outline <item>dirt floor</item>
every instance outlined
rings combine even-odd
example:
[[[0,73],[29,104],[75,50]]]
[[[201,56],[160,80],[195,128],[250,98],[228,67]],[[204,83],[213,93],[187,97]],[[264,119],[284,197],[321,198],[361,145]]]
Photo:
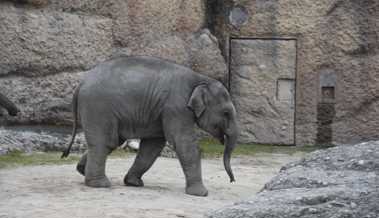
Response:
[[[144,176],[145,187],[139,188],[123,186],[123,177],[131,165],[134,157],[130,157],[126,159],[109,159],[107,166],[107,174],[113,185],[111,189],[95,189],[84,186],[83,182],[84,178],[75,171],[75,165],[57,165],[31,166],[0,170],[0,218],[66,218],[70,217],[81,218],[119,218],[123,217],[138,218],[179,218],[189,217],[193,218],[202,217],[205,213],[247,198],[259,191],[267,181],[271,179],[281,166],[302,157],[304,153],[297,153],[293,155],[283,154],[269,154],[263,153],[256,156],[246,157],[235,157],[231,160],[236,179],[236,183],[231,184],[223,167],[221,159],[203,159],[202,164],[204,182],[209,191],[209,197],[196,197],[184,194],[185,181],[178,160],[167,158],[159,158],[153,166]]]

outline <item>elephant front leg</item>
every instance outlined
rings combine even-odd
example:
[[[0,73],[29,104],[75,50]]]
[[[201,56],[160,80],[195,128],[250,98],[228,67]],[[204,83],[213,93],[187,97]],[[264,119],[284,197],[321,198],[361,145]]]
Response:
[[[186,180],[186,193],[191,195],[200,196],[207,196],[208,192],[204,185],[203,186],[201,167],[201,153],[198,145],[193,142],[197,140],[189,139],[193,137],[181,136],[185,139],[180,139],[175,141],[176,152],[180,161]]]
[[[161,152],[165,144],[166,139],[162,138],[156,138],[154,139],[142,139],[140,145],[138,153],[132,166],[125,177],[124,180],[125,185],[130,186],[144,186],[142,179],[143,174],[150,168]]]
[[[196,141],[194,129],[195,123],[192,112],[188,110],[173,110],[171,108],[164,112],[163,121],[163,125],[166,138],[171,144],[173,144],[184,173],[186,181],[186,193],[191,195],[200,196],[207,196],[208,192],[204,185],[203,186],[201,167],[201,153]]]

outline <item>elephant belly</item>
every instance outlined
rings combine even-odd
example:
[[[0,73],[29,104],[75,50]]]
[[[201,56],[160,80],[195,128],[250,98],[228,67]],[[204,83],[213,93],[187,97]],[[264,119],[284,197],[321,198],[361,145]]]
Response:
[[[139,138],[153,138],[164,137],[163,129],[162,128],[162,123],[159,121],[157,121],[145,126],[131,125],[122,124],[120,127],[119,131],[121,136],[126,139]]]

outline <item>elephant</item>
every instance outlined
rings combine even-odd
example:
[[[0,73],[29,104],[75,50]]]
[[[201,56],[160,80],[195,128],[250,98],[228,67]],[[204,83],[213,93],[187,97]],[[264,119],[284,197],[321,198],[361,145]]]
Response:
[[[201,154],[195,134],[196,125],[210,134],[225,145],[223,157],[224,167],[232,183],[235,179],[230,164],[231,154],[236,145],[239,130],[236,119],[237,114],[226,87],[219,81],[195,72],[188,68],[167,60],[146,56],[123,56],[108,60],[99,64],[88,72],[74,91],[73,102],[73,109],[74,123],[71,141],[62,155],[62,159],[68,156],[75,137],[78,121],[80,120],[88,146],[88,149],[77,165],[77,169],[85,178],[85,185],[92,187],[110,187],[111,183],[105,174],[105,165],[107,156],[127,139],[140,138],[141,142],[133,164],[124,178],[124,184],[128,186],[144,186],[142,179],[143,174],[149,169],[157,158],[167,142],[173,146],[177,155],[185,176],[186,184],[185,192],[190,195],[201,196],[207,196],[208,192],[202,181],[201,162]]]
[[[0,106],[4,107],[8,112],[9,115],[13,116],[17,116],[17,115],[19,112],[19,110],[15,104],[10,101],[7,97],[0,93]]]

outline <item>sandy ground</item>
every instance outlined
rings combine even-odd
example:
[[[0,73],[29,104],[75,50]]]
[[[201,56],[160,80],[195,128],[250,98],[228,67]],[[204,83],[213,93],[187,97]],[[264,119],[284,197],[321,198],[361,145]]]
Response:
[[[130,157],[126,159],[109,159],[107,165],[107,174],[113,184],[112,188],[106,189],[97,189],[84,186],[83,182],[84,178],[75,171],[75,165],[58,165],[32,166],[0,170],[0,218],[88,218],[119,218],[123,217],[138,218],[182,218],[189,217],[193,218],[202,217],[206,213],[237,201],[250,197],[260,190],[266,182],[272,178],[284,164],[300,158],[302,154],[289,155],[281,154],[262,154],[255,157],[234,157],[231,164],[238,182],[230,184],[226,173],[223,168],[221,159],[203,159],[202,164],[204,182],[209,191],[209,197],[197,197],[184,194],[184,177],[177,159],[159,158],[153,166],[144,176],[145,187],[139,188],[123,186],[123,177],[131,165],[134,157]]]

